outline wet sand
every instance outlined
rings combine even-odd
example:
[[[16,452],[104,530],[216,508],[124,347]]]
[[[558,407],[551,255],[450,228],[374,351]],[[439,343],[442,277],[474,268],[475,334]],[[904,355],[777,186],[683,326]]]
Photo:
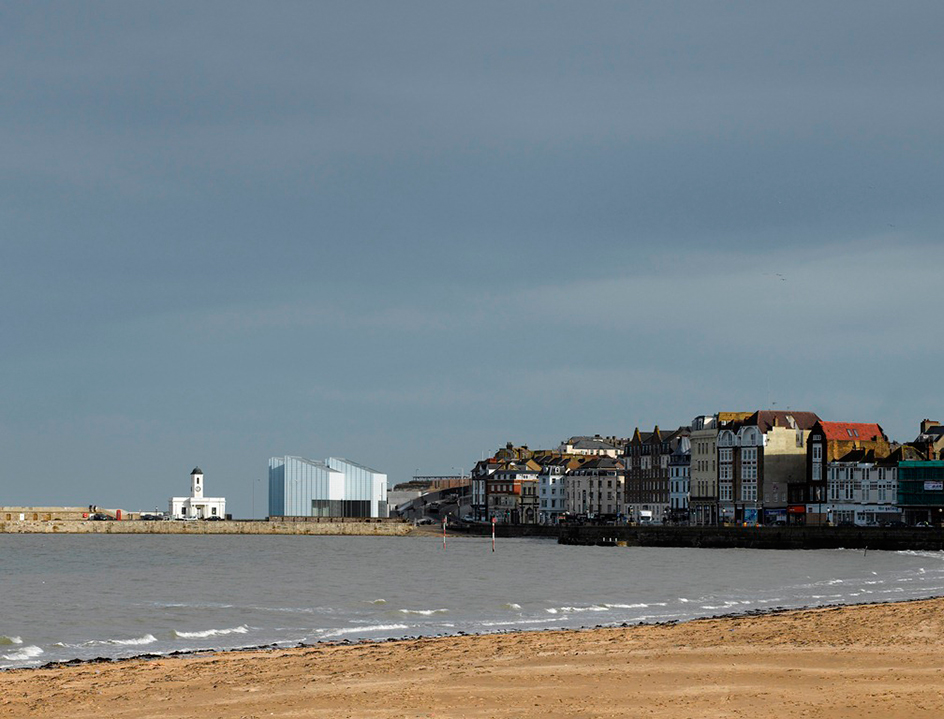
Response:
[[[904,603],[794,611],[757,616],[702,620],[673,625],[441,638],[282,650],[205,654],[0,673],[0,717],[117,717],[138,718],[204,717],[242,719],[270,717],[543,717],[857,717],[940,717],[944,712],[944,598]]]

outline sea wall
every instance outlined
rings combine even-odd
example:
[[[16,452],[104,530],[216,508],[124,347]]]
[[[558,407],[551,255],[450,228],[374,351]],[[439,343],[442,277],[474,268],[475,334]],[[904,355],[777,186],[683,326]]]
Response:
[[[897,551],[908,550],[944,551],[944,531],[940,528],[786,527],[650,527],[628,526],[577,526],[560,528],[558,541],[562,544],[593,545],[611,545],[624,542],[627,546],[778,549],[825,549],[848,548]]]
[[[349,535],[372,536],[403,536],[409,534],[413,529],[409,523],[388,521],[380,522],[360,521],[308,522],[274,521],[156,521],[129,520],[125,521],[84,521],[54,520],[50,521],[0,521],[0,533],[113,534],[185,534],[190,535],[231,534],[286,535]]]
[[[935,527],[923,528],[904,527],[874,528],[852,527],[718,527],[627,526],[605,526],[584,525],[565,527],[534,525],[500,525],[496,526],[496,537],[543,537],[556,539],[560,544],[613,546],[620,543],[629,546],[715,548],[794,549],[826,549],[849,548],[896,551],[909,550],[944,551],[944,529]],[[451,526],[453,532],[487,537],[491,532],[491,527],[482,525]]]

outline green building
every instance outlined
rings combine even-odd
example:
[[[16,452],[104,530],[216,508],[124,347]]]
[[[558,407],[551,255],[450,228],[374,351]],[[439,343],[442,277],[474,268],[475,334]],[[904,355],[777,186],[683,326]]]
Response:
[[[926,521],[939,527],[944,521],[944,461],[936,460],[934,461],[903,461],[898,463],[898,505],[904,512],[904,518],[907,525]]]

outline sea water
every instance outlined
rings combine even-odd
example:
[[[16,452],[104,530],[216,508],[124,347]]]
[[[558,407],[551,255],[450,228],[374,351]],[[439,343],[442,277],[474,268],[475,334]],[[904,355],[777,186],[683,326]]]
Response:
[[[488,538],[449,538],[445,549],[436,537],[325,537],[233,535],[0,535],[0,669],[37,666],[50,662],[215,649],[430,635],[567,628],[672,621],[769,609],[915,599],[944,594],[944,553],[847,550],[796,551],[564,546],[547,539],[500,539],[494,553]]]

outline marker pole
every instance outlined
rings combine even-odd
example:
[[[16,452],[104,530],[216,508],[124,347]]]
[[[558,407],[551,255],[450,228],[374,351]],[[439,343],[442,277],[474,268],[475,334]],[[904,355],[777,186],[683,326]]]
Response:
[[[492,517],[492,552],[495,552],[495,547],[496,517]]]
[[[443,527],[443,548],[445,551],[446,547],[446,534],[447,518],[445,517],[444,516],[442,525]]]

